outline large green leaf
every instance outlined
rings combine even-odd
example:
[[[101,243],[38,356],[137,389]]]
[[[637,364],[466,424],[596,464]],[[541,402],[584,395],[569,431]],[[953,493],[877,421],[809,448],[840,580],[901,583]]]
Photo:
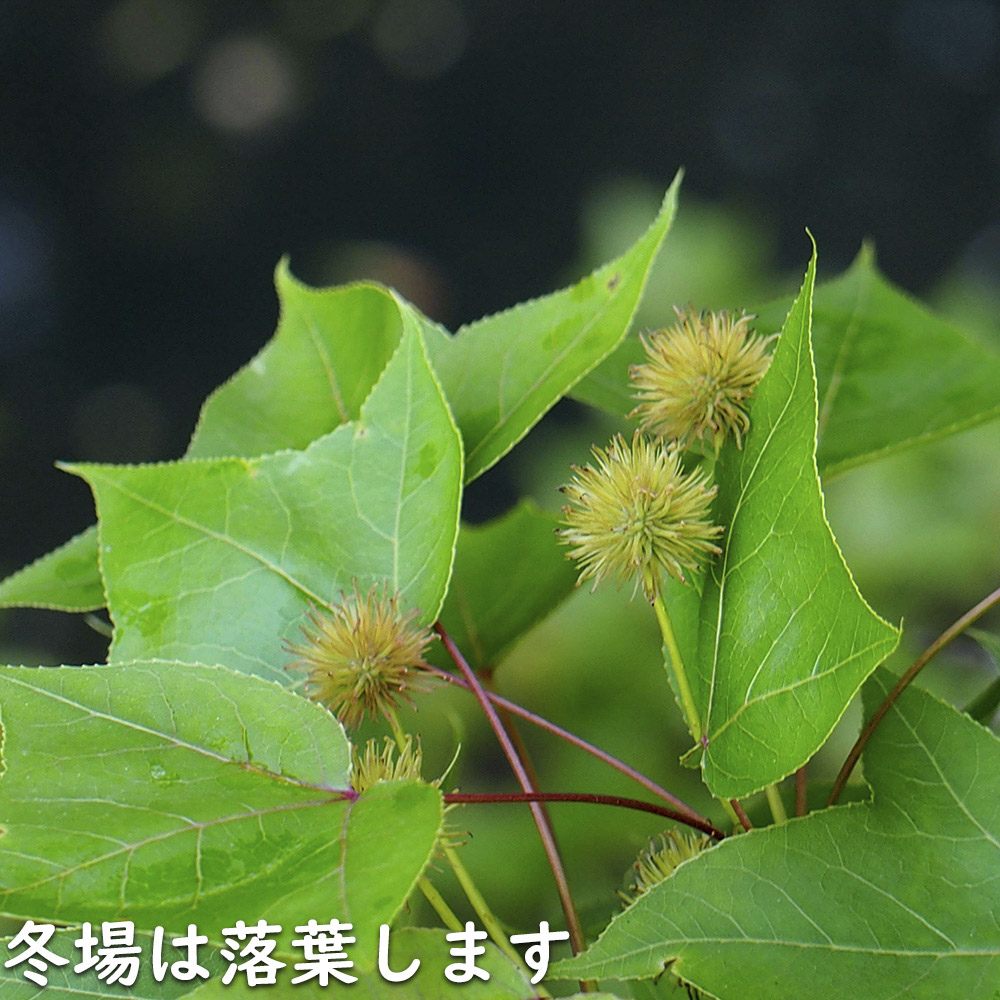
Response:
[[[441,331],[428,334],[428,348],[465,441],[467,482],[473,480],[505,455],[565,393],[614,349],[625,336],[637,308],[650,269],[674,217],[680,174],[666,194],[659,214],[645,234],[626,253],[569,288],[526,303],[460,328],[453,337]]]
[[[820,403],[818,468],[825,478],[900,450],[955,433],[1000,415],[1000,355],[940,318],[889,283],[876,269],[871,248],[864,247],[848,271],[816,288],[813,311],[813,344]],[[575,398],[620,414],[634,408],[628,377],[629,365],[643,361],[644,352],[637,338],[629,338],[602,366],[572,391]],[[780,329],[791,303],[787,298],[752,309],[757,315],[756,327],[764,334]]]
[[[358,930],[360,960],[372,960],[379,923],[390,921],[409,893],[433,849],[441,823],[441,797],[434,787],[409,783],[380,784],[352,803],[337,793],[349,786],[349,748],[340,724],[324,709],[267,681],[213,667],[156,661],[87,668],[0,668],[4,774],[0,786],[0,913],[71,923],[129,918],[140,928],[183,928],[192,920],[213,940],[233,921],[279,918],[285,923],[323,916],[331,907]],[[390,843],[392,864],[384,863]]]
[[[987,730],[922,690],[909,688],[876,731],[864,756],[865,773],[874,795],[871,803],[838,807],[729,840],[682,867],[620,915],[586,954],[558,966],[560,976],[651,977],[672,961],[672,970],[723,1000],[770,1000],[777,996],[866,1000],[964,998],[989,1000],[1000,983],[1000,807],[994,785],[1000,769],[1000,742]],[[869,715],[896,679],[882,670],[865,689]]]
[[[207,398],[186,454],[187,458],[253,457],[289,448],[301,449],[345,422],[358,418],[361,407],[392,355],[405,327],[424,329],[430,322],[392,291],[370,283],[318,289],[295,280],[284,259],[276,267],[275,282],[281,313],[275,334],[257,356]],[[0,583],[0,606],[31,606],[83,612],[106,606],[98,561],[97,528],[92,528]]]
[[[99,979],[93,970],[77,975],[70,966],[51,966],[47,972],[48,987],[42,992],[22,977],[20,966],[7,970],[0,963],[0,995],[5,1000],[115,1000],[127,997],[138,1000],[251,1000],[264,996],[273,1000],[323,1000],[340,986],[333,979],[326,989],[314,981],[291,985],[295,960],[301,960],[301,953],[280,956],[287,966],[277,972],[275,986],[250,987],[241,973],[227,986],[220,981],[228,964],[209,944],[199,950],[198,961],[210,973],[210,979],[179,982],[168,973],[161,984],[156,982],[150,970],[151,936],[136,934],[136,942],[142,949],[139,976],[134,986],[109,985]],[[489,974],[487,983],[477,978],[465,984],[454,984],[444,976],[445,967],[457,960],[448,953],[451,946],[444,938],[445,931],[410,927],[391,931],[388,966],[394,971],[405,970],[415,957],[421,963],[412,978],[400,984],[390,984],[377,973],[357,966],[346,971],[359,980],[350,986],[353,995],[364,998],[398,1000],[526,1000],[537,995],[521,971],[490,942],[485,943],[486,953],[477,959],[477,966]],[[81,956],[72,943],[80,936],[78,930],[57,931],[46,948],[77,963]],[[169,962],[181,957],[167,942],[163,948],[163,958]],[[589,1000],[614,1000],[607,994],[589,994]],[[357,946],[348,945],[346,951],[353,961]],[[8,939],[0,939],[0,953],[4,950]]]
[[[873,613],[858,592],[826,522],[815,458],[817,407],[809,333],[815,262],[814,253],[801,291],[787,317],[771,365],[751,405],[751,427],[741,452],[732,442],[725,447],[717,465],[718,494],[716,511],[719,522],[727,526],[723,554],[709,569],[702,596],[698,654],[691,682],[704,737],[703,772],[708,787],[719,797],[742,797],[784,777],[802,764],[822,745],[863,681],[896,646],[900,633]]]
[[[451,636],[477,670],[495,666],[506,649],[558,605],[574,588],[576,573],[557,542],[554,532],[559,523],[557,516],[539,510],[531,501],[524,501],[510,512],[484,525],[461,525],[453,575],[440,617]]]
[[[303,451],[289,451],[254,459],[219,459],[137,467],[82,465],[71,467],[92,484],[100,517],[101,559],[115,631],[111,660],[157,657],[222,664],[289,682],[282,639],[294,637],[308,602],[328,605],[340,591],[385,582],[428,622],[436,617],[446,590],[457,532],[462,470],[461,442],[416,330],[408,331],[354,424],[343,425]]]
[[[97,559],[98,529],[93,525],[56,549],[0,582],[0,607],[32,607],[73,612],[85,612],[104,607],[106,602]]]

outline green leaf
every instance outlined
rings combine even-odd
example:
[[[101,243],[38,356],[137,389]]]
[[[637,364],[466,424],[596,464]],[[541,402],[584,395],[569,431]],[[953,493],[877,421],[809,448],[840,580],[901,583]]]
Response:
[[[275,685],[219,668],[162,661],[86,668],[0,668],[0,704],[4,733],[0,810],[6,834],[0,839],[0,912],[65,923],[130,919],[140,928],[182,928],[194,921],[213,939],[235,920],[279,917],[285,923],[323,917],[331,907],[358,929],[360,960],[372,960],[379,923],[390,921],[408,895],[434,847],[441,823],[441,794],[433,787],[410,783],[381,783],[352,803],[337,793],[349,785],[349,747],[340,724],[324,709]],[[377,843],[376,830],[392,838]],[[392,864],[384,863],[390,843]]]
[[[877,270],[871,249],[864,246],[848,272],[816,288],[813,317],[813,344],[820,403],[818,469],[824,478],[904,449],[964,430],[1000,415],[1000,356],[890,284]],[[637,338],[629,338],[604,364],[573,391],[575,398],[618,414],[628,413],[634,406],[628,378],[628,365],[642,362],[645,354]],[[755,326],[764,335],[780,328],[792,302],[784,298],[749,310],[758,316]]]
[[[115,632],[110,657],[114,661],[154,657],[221,664],[290,683],[282,639],[295,638],[308,602],[328,606],[339,592],[385,582],[402,596],[403,606],[419,608],[423,623],[435,620],[446,590],[458,528],[462,462],[461,443],[416,331],[408,331],[354,424],[346,424],[304,449],[249,459],[219,459],[137,467],[82,465],[70,467],[92,484],[100,517],[101,559]]]
[[[294,279],[284,258],[276,267],[275,282],[280,304],[280,317],[275,335],[263,350],[206,400],[186,456],[191,458],[252,457],[286,449],[302,449],[345,422],[357,419],[363,403],[398,345],[406,318],[412,324],[417,312],[389,291],[372,283],[315,289]]]
[[[106,602],[97,562],[97,530],[94,526],[77,535],[66,543],[0,582],[0,607],[31,607],[74,612],[86,612],[104,607]]]
[[[617,346],[627,332],[638,305],[649,272],[672,221],[680,180],[680,173],[666,194],[659,214],[645,234],[626,253],[569,288],[517,306],[459,329],[454,336],[428,334],[428,349],[464,439],[466,454],[466,481],[472,481],[504,456],[564,394]]]
[[[284,258],[276,268],[275,283],[280,305],[280,316],[275,335],[257,356],[207,398],[185,457],[192,458],[252,457],[290,448],[302,449],[345,422],[357,419],[362,405],[397,347],[404,328],[426,329],[430,322],[394,292],[371,283],[316,289],[294,279]],[[42,607],[75,612],[92,610],[106,606],[98,559],[98,535],[95,526],[0,583],[0,606]]]
[[[536,996],[534,990],[513,963],[488,942],[485,955],[477,959],[477,965],[489,973],[489,981],[474,980],[463,984],[452,984],[444,975],[444,968],[457,960],[449,955],[450,944],[445,941],[444,931],[421,928],[403,928],[392,932],[390,938],[389,967],[395,971],[404,971],[415,957],[422,963],[410,980],[397,984],[388,983],[375,972],[365,974],[351,969],[351,974],[358,975],[358,981],[349,987],[352,996],[373,1000],[520,1000]],[[271,1000],[321,1000],[344,989],[331,981],[330,987],[322,988],[314,982],[290,985],[291,970],[281,970],[277,986],[267,988],[263,995]],[[189,1000],[250,1000],[261,995],[262,990],[246,986],[245,980],[238,980],[230,986],[223,986],[219,980],[208,982],[189,995]],[[348,954],[352,959],[356,946],[349,946]]]
[[[996,677],[964,709],[965,713],[984,725],[988,724],[1000,706],[1000,677]],[[1000,666],[1000,638],[987,632],[976,629],[968,629],[967,634],[977,642],[989,655],[995,668]]]
[[[801,291],[788,315],[770,367],[751,405],[751,427],[741,452],[728,443],[717,464],[717,520],[727,527],[722,554],[709,569],[702,594],[698,657],[690,684],[707,744],[702,759],[703,777],[714,794],[725,798],[744,797],[786,776],[806,761],[822,745],[863,681],[898,644],[899,633],[870,610],[855,586],[826,521],[815,461],[816,393],[809,339],[811,302],[815,273],[815,251]]]
[[[922,690],[908,688],[875,732],[863,759],[873,794],[872,803],[838,807],[726,841],[685,865],[616,918],[589,951],[552,969],[557,975],[635,978],[655,975],[669,962],[673,971],[724,1000],[771,1000],[776,996],[807,996],[814,1000],[891,1000],[938,1000],[943,997],[988,998],[1000,982],[1000,931],[996,918],[1000,903],[1000,817],[994,779],[1000,768],[1000,743],[990,732]],[[881,670],[865,690],[869,715],[896,679]]]
[[[573,591],[576,574],[553,534],[559,522],[556,516],[542,511],[530,501],[522,501],[515,509],[487,524],[475,526],[463,524],[460,530],[452,579],[440,618],[454,641],[477,670],[495,666],[512,643],[541,620]]]
[[[813,337],[820,402],[818,459],[823,476],[831,476],[859,464],[969,428],[1000,415],[1000,356],[892,286],[877,272],[871,249],[865,246],[847,273],[823,286],[815,301]],[[765,328],[780,316],[781,305],[759,310]]]
[[[24,963],[7,970],[0,961],[0,995],[5,1000],[117,1000],[179,1000],[190,995],[195,987],[191,982],[176,981],[168,972],[162,983],[157,983],[152,974],[150,958],[152,937],[137,933],[134,940],[142,949],[138,978],[133,986],[110,985],[100,979],[93,968],[83,973],[75,973],[72,966],[81,960],[81,953],[73,945],[80,935],[80,930],[61,930],[56,932],[45,947],[55,954],[68,959],[71,964],[66,966],[50,965],[45,974],[49,984],[43,990],[26,980],[22,974]],[[162,956],[168,961],[176,961],[182,954],[165,942]],[[211,964],[207,959],[207,949],[203,947],[199,955],[200,964],[211,970]],[[7,959],[7,946],[11,938],[0,939],[0,955]],[[100,937],[100,927],[94,929],[95,936]],[[19,948],[8,957],[21,953]]]

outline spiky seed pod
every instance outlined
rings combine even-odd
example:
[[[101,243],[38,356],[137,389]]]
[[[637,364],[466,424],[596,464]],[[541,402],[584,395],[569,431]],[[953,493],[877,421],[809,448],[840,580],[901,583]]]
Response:
[[[373,586],[363,598],[355,585],[353,593],[340,595],[341,599],[326,612],[312,609],[309,614],[310,625],[303,627],[304,643],[287,645],[288,650],[300,658],[288,666],[307,670],[306,691],[309,696],[329,708],[346,727],[355,728],[367,716],[374,718],[381,714],[392,719],[400,697],[411,704],[410,692],[426,690],[431,679],[425,672],[427,665],[422,657],[431,636],[430,630],[415,625],[416,611],[400,612],[398,594],[389,596],[387,589]]]
[[[422,781],[422,751],[418,737],[416,742],[410,734],[405,734],[402,748],[390,737],[368,740],[363,749],[355,746],[352,751],[351,787],[360,795],[381,781]],[[454,827],[448,822],[443,822],[437,838],[435,852],[443,856],[447,848],[456,849],[466,843],[467,833]],[[457,807],[453,803],[444,806],[444,817]],[[443,777],[428,782],[435,787],[440,787]]]
[[[750,325],[755,317],[723,311],[697,313],[691,306],[685,312],[675,307],[679,323],[641,338],[646,354],[645,362],[630,367],[630,376],[639,405],[630,414],[639,418],[641,430],[676,441],[684,448],[700,440],[718,452],[725,438],[732,434],[739,448],[749,427],[748,401],[770,364],[767,347],[774,338],[759,337]]]
[[[618,434],[605,449],[593,446],[594,465],[574,466],[574,481],[561,489],[571,502],[563,508],[565,527],[557,531],[563,543],[572,547],[569,554],[580,566],[578,584],[592,577],[595,587],[608,576],[622,583],[634,578],[651,602],[657,593],[663,571],[685,583],[684,569],[698,570],[707,558],[721,551],[713,542],[723,529],[710,521],[709,510],[715,487],[708,487],[708,473],[701,469],[684,474],[678,450],[635,433],[630,444]]]
[[[399,749],[393,739],[386,737],[381,741],[374,739],[367,741],[364,748],[354,747],[352,751],[352,762],[351,785],[359,794],[364,792],[380,781],[422,780],[422,751],[418,740],[415,744],[410,735],[406,735],[403,747]]]
[[[670,876],[681,863],[692,858],[712,845],[711,838],[702,834],[674,829],[665,832],[659,839],[659,847],[652,840],[648,848],[640,852],[633,870],[632,884],[628,891],[618,891],[626,907],[650,889]]]

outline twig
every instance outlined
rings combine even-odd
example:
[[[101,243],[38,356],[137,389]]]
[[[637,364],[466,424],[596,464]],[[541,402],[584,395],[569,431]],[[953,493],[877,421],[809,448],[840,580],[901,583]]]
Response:
[[[838,775],[827,801],[828,807],[835,804],[871,735],[903,691],[937,653],[985,613],[1000,602],[1000,587],[990,594],[958,619],[936,639],[927,648],[901,677],[879,706],[853,746]]]
[[[674,795],[639,771],[573,733],[505,698],[495,693],[487,692],[490,701],[496,705],[594,756],[633,780],[664,801],[670,803],[681,815],[680,822],[696,826],[707,823],[707,819]],[[469,690],[469,685],[465,680],[446,671],[431,666],[431,671],[440,678],[456,686]]]
[[[523,791],[528,794],[536,792],[526,771],[486,691],[442,624],[436,621],[434,627],[451,658],[462,673],[470,689],[475,695],[494,732]],[[585,941],[551,826],[547,823],[541,806],[533,802],[531,808],[536,825],[555,880],[570,937],[570,942],[575,955],[585,948]]]
[[[677,822],[684,822],[717,840],[725,839],[726,835],[708,822],[694,823],[669,808],[645,801],[621,796],[590,793],[547,792],[515,793],[468,793],[457,792],[444,794],[445,803],[481,804],[488,803],[527,803],[570,802],[608,805],[631,809],[665,817]]]

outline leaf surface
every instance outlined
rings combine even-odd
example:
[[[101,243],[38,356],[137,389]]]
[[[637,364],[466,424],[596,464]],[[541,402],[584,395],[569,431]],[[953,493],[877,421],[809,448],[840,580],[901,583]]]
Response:
[[[402,595],[403,607],[419,608],[422,622],[434,621],[447,587],[457,532],[462,470],[461,442],[416,331],[409,331],[362,409],[360,421],[339,427],[305,449],[249,459],[218,459],[136,467],[85,465],[71,467],[91,483],[99,510],[102,564],[115,631],[110,657],[115,661],[152,657],[221,664],[290,683],[282,639],[294,639],[309,602],[327,606],[340,592],[384,583]]]
[[[559,523],[557,516],[542,511],[529,501],[523,501],[510,512],[484,525],[461,525],[452,580],[440,617],[452,638],[477,670],[495,666],[512,643],[542,619],[573,591],[576,575],[554,533]]]
[[[1000,982],[1000,809],[993,780],[1000,769],[1000,743],[990,732],[926,692],[910,686],[878,727],[864,755],[865,773],[874,793],[872,802],[838,807],[731,839],[686,864],[617,917],[587,953],[552,970],[562,976],[641,978],[655,975],[669,962],[673,971],[724,1000],[769,1000],[777,995],[839,1000],[848,996],[862,1000],[937,1000],[942,997],[990,998]],[[864,691],[869,715],[896,679],[881,670]]]
[[[285,924],[321,916],[332,907],[363,932],[362,960],[372,959],[378,924],[392,920],[428,860],[441,824],[441,798],[436,788],[410,783],[380,784],[352,803],[337,793],[349,786],[349,747],[340,724],[324,709],[269,682],[218,668],[161,661],[85,668],[0,668],[4,774],[0,784],[0,912],[42,921],[72,923],[127,919],[147,931],[158,925],[179,930],[195,921],[212,940],[235,921],[279,917]],[[392,864],[385,864],[385,844],[373,851],[373,829],[392,835]]]
[[[344,423],[358,418],[362,405],[397,347],[404,329],[425,328],[430,322],[394,292],[369,282],[333,288],[313,288],[296,280],[283,258],[274,272],[280,315],[275,334],[259,354],[207,398],[185,458],[253,457],[285,449],[302,449]],[[87,611],[106,606],[99,565],[97,529],[93,527],[0,583],[0,606],[42,607],[68,611]]]
[[[475,479],[506,454],[557,401],[619,344],[626,334],[636,310],[650,270],[673,219],[680,180],[679,174],[666,194],[660,212],[646,233],[624,254],[571,287],[464,326],[452,336],[440,331],[428,334],[428,349],[464,439],[466,454],[466,481]]]
[[[725,446],[716,468],[718,522],[727,526],[723,553],[709,568],[702,594],[697,662],[690,682],[707,744],[702,759],[703,777],[714,794],[724,798],[744,797],[786,776],[804,763],[822,745],[863,681],[897,645],[899,632],[874,614],[859,594],[827,524],[815,461],[816,393],[809,339],[815,253],[800,293],[788,315],[770,367],[751,404],[751,427],[741,452],[731,443]]]
[[[877,270],[871,248],[864,247],[850,268],[841,275],[816,287],[813,310],[813,345],[819,396],[819,426],[818,469],[824,478],[893,453],[952,434],[1000,416],[1000,356],[895,287]],[[628,413],[635,405],[628,380],[628,366],[645,360],[639,339],[629,337],[602,366],[572,391],[575,398],[618,414]],[[756,328],[765,335],[780,329],[792,302],[784,298],[749,310],[757,315]]]
[[[890,284],[876,269],[872,252],[866,246],[846,273],[823,286],[815,300],[813,338],[819,394],[819,466],[827,477],[868,461],[954,433],[1000,415],[1000,354],[985,347]],[[774,323],[782,308],[780,304],[758,311],[765,326]]]
[[[31,607],[72,612],[92,611],[105,606],[105,598],[97,561],[97,528],[92,526],[55,549],[0,582],[0,607]]]
[[[399,972],[406,969],[415,957],[422,963],[411,979],[398,984],[385,981],[376,971],[366,974],[355,969],[351,974],[358,975],[358,981],[345,988],[332,980],[328,988],[319,987],[315,982],[290,985],[291,973],[279,978],[277,987],[268,987],[264,995],[274,1000],[320,1000],[349,987],[352,996],[374,1000],[518,1000],[535,996],[534,990],[514,964],[491,943],[486,943],[486,954],[477,959],[477,965],[489,973],[490,979],[485,982],[477,978],[462,984],[451,983],[444,975],[445,967],[457,960],[448,954],[452,945],[445,941],[444,931],[421,928],[402,928],[391,932],[389,957],[391,970]],[[261,990],[236,982],[227,987],[217,980],[205,983],[189,996],[189,1000],[250,1000],[261,995]],[[356,946],[350,946],[348,953],[351,957]]]
[[[73,972],[73,966],[81,961],[82,953],[74,944],[81,934],[79,929],[56,930],[45,949],[71,961],[67,966],[50,965],[45,973],[49,984],[43,989],[26,980],[22,974],[25,963],[6,970],[0,961],[0,995],[5,1000],[117,1000],[177,1000],[190,996],[201,980],[177,981],[168,971],[161,983],[157,983],[152,973],[152,935],[137,930],[134,941],[141,949],[138,978],[132,987],[125,987],[119,983],[109,984],[101,979],[94,968],[80,973]],[[198,952],[199,963],[212,975],[221,976],[226,964],[212,954],[213,949],[203,945]],[[169,963],[187,957],[171,945],[171,935],[165,935],[161,958]],[[20,947],[11,953],[6,950],[10,937],[0,939],[0,958],[6,959],[20,953]],[[100,939],[102,930],[99,924],[92,926],[92,933]]]
[[[344,423],[358,418],[362,405],[397,347],[405,322],[414,324],[416,311],[386,289],[373,284],[356,284],[332,288],[313,288],[294,279],[284,258],[276,268],[275,283],[280,305],[280,316],[275,335],[258,355],[208,397],[186,454],[190,458],[251,457],[286,449],[302,449]]]

